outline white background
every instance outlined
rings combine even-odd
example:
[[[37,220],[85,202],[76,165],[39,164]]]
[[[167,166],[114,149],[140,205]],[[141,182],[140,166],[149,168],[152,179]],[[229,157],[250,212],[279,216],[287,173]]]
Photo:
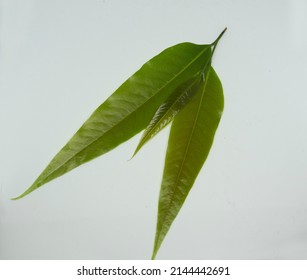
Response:
[[[202,44],[212,42],[224,28],[228,28],[215,53],[213,64],[223,84],[225,99],[225,110],[210,154],[190,194],[161,247],[157,259],[307,259],[307,149],[307,85],[307,2],[303,0],[291,1],[170,0],[164,1],[74,0],[1,0],[0,5],[0,194],[0,259],[148,259],[151,255],[155,230],[158,197],[168,133],[168,128],[149,143],[132,161],[128,161],[137,145],[140,134],[109,153],[78,168],[18,201],[9,200],[25,191],[52,158],[94,110],[123,82],[146,61],[167,47],[185,41]]]

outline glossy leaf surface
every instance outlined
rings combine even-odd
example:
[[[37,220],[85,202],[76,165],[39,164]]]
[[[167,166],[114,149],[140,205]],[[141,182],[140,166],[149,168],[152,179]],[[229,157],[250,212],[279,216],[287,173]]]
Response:
[[[208,155],[222,114],[224,101],[222,86],[218,77],[212,67],[211,67],[206,74],[205,78],[192,100],[181,110],[172,123],[165,162],[163,177],[160,193],[158,211],[158,217],[153,255],[152,258],[154,259],[158,251],[161,244],[183,204],[194,182]]]
[[[212,52],[212,45],[198,45],[190,43],[181,43],[165,50],[144,64],[139,71],[138,71],[125,82],[101,105],[97,109],[69,141],[52,160],[46,168],[32,185],[32,186],[16,199],[23,197],[48,182],[66,173],[76,167],[101,155],[109,151],[130,138],[145,128],[148,124],[159,107],[174,91],[179,85],[201,71],[206,64],[210,61]]]
[[[190,101],[193,96],[195,92],[195,88],[197,87],[200,82],[201,75],[198,74],[194,77],[189,79],[178,87],[170,97],[159,107],[143,134],[134,154],[134,155],[140,150],[142,146],[146,143],[165,127],[169,124],[183,107]]]

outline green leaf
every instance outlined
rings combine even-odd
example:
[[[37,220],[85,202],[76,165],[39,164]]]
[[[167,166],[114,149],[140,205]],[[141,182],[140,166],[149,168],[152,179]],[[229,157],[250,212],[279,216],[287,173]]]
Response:
[[[171,127],[170,134],[165,162],[163,177],[160,193],[158,211],[158,217],[155,240],[152,258],[154,259],[166,235],[183,204],[194,182],[208,155],[213,142],[214,136],[222,114],[224,101],[221,82],[211,66],[207,72],[203,81],[197,92],[190,102],[183,108],[175,118]]]
[[[174,91],[180,84],[196,74],[202,71],[203,67],[211,60],[212,49],[212,45],[198,45],[190,43],[181,43],[165,50],[144,64],[140,70],[138,71],[125,82],[98,108],[53,159],[32,185],[22,194],[15,199],[23,197],[48,182],[66,173],[74,168],[99,156],[109,151],[130,138],[145,128],[152,118],[158,108]]]
[[[142,146],[146,143],[165,127],[169,124],[183,107],[190,101],[193,96],[195,92],[195,87],[199,84],[201,75],[198,74],[194,77],[189,79],[178,87],[174,92],[158,109],[149,124],[145,130],[137,147],[133,155],[133,156],[140,150]]]

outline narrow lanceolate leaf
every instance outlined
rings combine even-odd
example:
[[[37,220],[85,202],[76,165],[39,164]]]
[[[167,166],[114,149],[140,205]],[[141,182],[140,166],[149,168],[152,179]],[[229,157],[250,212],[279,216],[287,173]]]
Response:
[[[133,156],[140,150],[142,146],[146,143],[165,127],[172,121],[177,114],[191,99],[196,91],[195,88],[200,84],[201,75],[197,74],[196,76],[189,79],[178,87],[172,94],[158,109],[149,124],[145,130],[137,147],[135,151]]]
[[[175,118],[171,128],[164,168],[163,178],[160,193],[158,211],[158,217],[153,255],[154,259],[162,242],[185,200],[195,180],[209,153],[221,116],[223,109],[223,93],[222,86],[216,73],[211,66],[207,72],[203,81],[197,92],[190,102],[183,108]]]
[[[96,110],[71,139],[53,159],[29,189],[15,199],[23,197],[48,182],[62,175],[76,167],[109,151],[130,138],[145,128],[148,124],[158,108],[174,91],[180,84],[202,70],[211,58],[212,45],[198,45],[190,43],[182,43],[169,48],[165,50],[144,64],[140,70],[138,71],[125,82],[99,107]]]

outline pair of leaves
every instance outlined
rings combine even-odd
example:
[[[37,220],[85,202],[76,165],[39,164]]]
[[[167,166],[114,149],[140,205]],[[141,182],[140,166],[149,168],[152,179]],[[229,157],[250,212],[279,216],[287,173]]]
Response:
[[[50,181],[66,173],[74,168],[111,150],[132,137],[143,129],[146,129],[134,154],[138,153],[139,149],[168,124],[173,121],[170,134],[159,200],[158,219],[153,255],[154,259],[164,238],[185,200],[209,152],[220,118],[223,107],[223,96],[221,84],[211,65],[211,59],[218,41],[224,33],[226,28],[213,44],[205,45],[198,45],[190,43],[184,43],[173,46],[165,50],[147,62],[133,75],[127,80],[100,106],[95,111],[63,148],[59,152],[35,181],[24,193],[14,199],[21,198]]]

